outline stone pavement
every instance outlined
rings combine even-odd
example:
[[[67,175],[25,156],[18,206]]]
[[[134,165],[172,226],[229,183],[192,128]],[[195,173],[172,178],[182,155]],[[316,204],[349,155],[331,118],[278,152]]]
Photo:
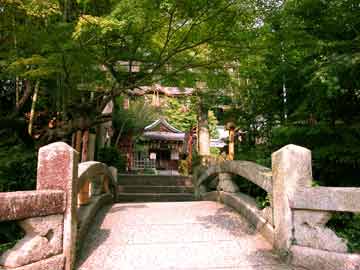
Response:
[[[272,253],[270,244],[250,226],[246,220],[227,206],[214,202],[201,201],[203,202],[144,203],[122,204],[116,204],[101,210],[98,214],[88,234],[78,258],[77,270],[134,270],[138,269],[149,270],[171,269],[184,270],[196,269],[200,270],[211,269],[268,270],[290,270],[294,269],[282,263],[276,255]]]

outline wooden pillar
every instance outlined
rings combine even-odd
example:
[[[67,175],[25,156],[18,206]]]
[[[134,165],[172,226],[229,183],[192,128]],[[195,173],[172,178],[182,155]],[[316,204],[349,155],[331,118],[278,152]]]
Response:
[[[86,130],[83,132],[82,141],[82,149],[81,162],[84,162],[88,160],[88,148],[89,136],[89,132],[90,131]]]
[[[103,179],[103,192],[106,193],[110,192],[109,185],[109,177],[105,175]]]
[[[90,199],[90,181],[88,180],[86,180],[80,188],[79,194],[78,197],[79,205],[85,205],[89,203]],[[81,162],[83,162],[87,161],[88,157],[88,148],[89,136],[89,132],[90,131],[86,130],[83,132],[82,141],[82,149]]]
[[[72,148],[74,148],[75,150],[76,146],[75,148],[76,144],[76,133],[72,133],[72,143],[71,144]]]
[[[206,109],[205,111],[201,111],[199,119],[199,135],[198,139],[199,147],[199,154],[201,157],[203,165],[205,165],[205,164],[210,155],[210,136],[208,124],[208,113]]]
[[[87,180],[85,180],[83,184],[80,188],[80,190],[78,194],[78,204],[81,205],[85,205],[89,203],[90,199],[90,182]]]
[[[235,128],[233,127],[232,126],[229,130],[229,146],[228,151],[229,151],[228,155],[228,159],[230,160],[234,160],[235,144]]]
[[[193,143],[193,130],[190,130],[189,134],[188,143],[188,154],[189,152],[188,159],[188,170],[190,174],[192,171],[192,159]]]
[[[123,104],[123,109],[125,110],[129,110],[130,106],[130,101],[128,97],[124,97]]]
[[[235,152],[235,129],[236,127],[234,123],[232,122],[228,122],[226,125],[226,129],[229,130],[229,137],[228,152],[227,159],[230,160],[234,160]]]
[[[75,149],[80,155],[81,151],[81,145],[82,135],[82,131],[80,130],[79,129],[76,133],[75,145]]]
[[[87,160],[89,161],[93,161],[95,157],[95,152],[96,138],[96,134],[89,134],[88,151],[87,156]]]

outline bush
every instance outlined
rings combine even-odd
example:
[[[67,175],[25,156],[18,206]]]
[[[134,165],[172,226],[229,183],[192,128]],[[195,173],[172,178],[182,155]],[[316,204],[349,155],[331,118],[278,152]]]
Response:
[[[255,184],[248,180],[240,176],[234,176],[233,179],[238,186],[241,192],[255,199],[258,209],[262,209],[266,207],[271,205],[270,204],[269,198],[267,192]]]
[[[179,163],[178,170],[180,174],[180,175],[187,176],[189,175],[189,171],[188,160],[180,160]]]
[[[5,146],[0,147],[0,192],[14,191],[27,190],[32,190],[36,189],[36,180],[37,158],[36,152],[34,148],[30,147],[20,143],[20,144],[11,145]]]
[[[318,180],[320,185],[329,186],[359,186],[358,176],[358,172],[360,168],[360,147],[358,143],[360,136],[360,128],[356,127],[349,127],[341,125],[337,125],[331,128],[329,126],[320,124],[315,126],[286,126],[274,128],[272,138],[272,152],[290,143],[299,145],[307,148],[312,151],[313,163],[313,172],[314,178]]]
[[[145,168],[141,174],[152,175],[157,175],[157,170],[154,168]]]
[[[240,144],[242,145],[237,145],[235,151],[235,160],[243,160],[252,161],[258,164],[262,165],[266,167],[271,168],[271,151],[269,147],[270,146],[258,144],[260,145],[248,145]]]
[[[98,161],[102,162],[108,165],[108,166],[112,166],[117,168],[119,172],[124,172],[126,169],[126,159],[120,152],[117,148],[113,147],[104,147],[99,150],[98,155]]]
[[[338,236],[347,240],[347,243],[349,251],[352,252],[360,253],[360,214],[346,213],[336,213],[332,217],[327,224],[328,227],[335,231]]]
[[[4,222],[0,222],[0,255],[7,250],[13,247],[17,242],[19,240],[24,237],[24,233],[20,226],[14,221],[8,221]]]

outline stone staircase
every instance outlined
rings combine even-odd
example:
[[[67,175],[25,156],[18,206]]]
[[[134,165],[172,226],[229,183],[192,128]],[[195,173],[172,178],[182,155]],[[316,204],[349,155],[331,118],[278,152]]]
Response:
[[[119,175],[118,180],[118,202],[166,202],[189,201],[195,201],[194,192],[194,188],[190,177],[178,176],[145,175]]]

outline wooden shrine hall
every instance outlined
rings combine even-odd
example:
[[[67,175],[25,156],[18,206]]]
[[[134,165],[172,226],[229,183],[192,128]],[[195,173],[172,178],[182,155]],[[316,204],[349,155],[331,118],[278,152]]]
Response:
[[[186,154],[186,133],[179,130],[168,123],[165,119],[161,118],[144,128],[144,131],[138,142],[138,147],[137,148],[141,150],[135,152],[131,163],[132,170],[137,170],[141,169],[154,168],[158,170],[178,170],[179,161],[184,154]]]

